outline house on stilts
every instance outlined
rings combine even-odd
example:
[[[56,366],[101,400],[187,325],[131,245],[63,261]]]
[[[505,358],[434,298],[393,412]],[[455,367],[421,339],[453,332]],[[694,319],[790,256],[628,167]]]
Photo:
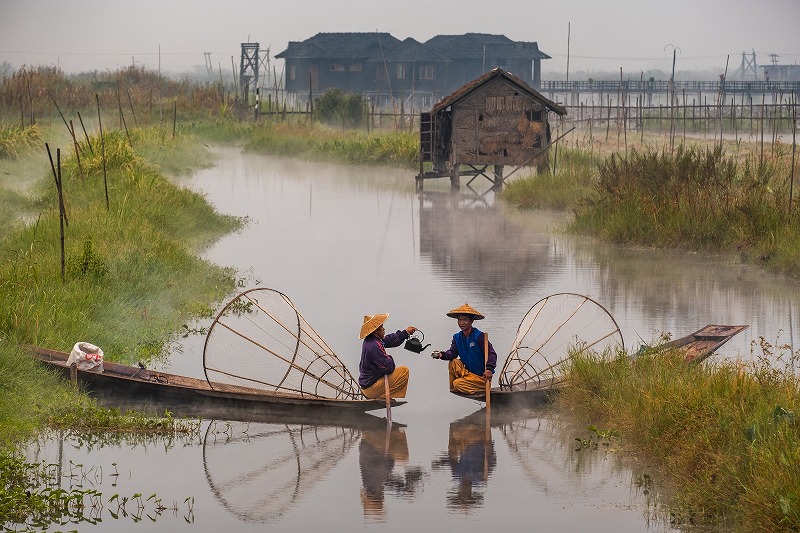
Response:
[[[470,183],[480,175],[492,182],[492,188],[498,190],[503,186],[504,165],[520,167],[534,164],[546,168],[546,151],[552,142],[549,116],[551,112],[559,116],[566,116],[566,109],[542,95],[518,77],[500,68],[494,69],[465,84],[433,106],[430,111],[420,114],[420,170],[416,178],[416,189],[421,192],[425,179],[450,177],[452,191],[460,188],[460,176],[471,176]],[[424,163],[431,163],[432,170],[424,171]]]

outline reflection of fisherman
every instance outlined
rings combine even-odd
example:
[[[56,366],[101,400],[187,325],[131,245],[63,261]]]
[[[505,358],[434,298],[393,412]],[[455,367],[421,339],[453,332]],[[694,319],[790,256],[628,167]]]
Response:
[[[397,367],[392,357],[387,354],[385,348],[398,346],[417,330],[413,325],[394,333],[386,334],[383,324],[389,316],[388,314],[378,314],[371,316],[364,316],[364,322],[361,329],[359,338],[364,339],[359,367],[359,384],[365,397],[374,399],[385,398],[385,390],[383,376],[388,375],[390,391],[390,396],[394,398],[404,398],[407,390],[409,374],[408,368],[404,366]]]
[[[381,517],[384,515],[384,492],[386,487],[400,493],[413,493],[421,477],[421,472],[419,468],[406,468],[405,475],[392,474],[395,464],[408,462],[409,452],[405,433],[399,429],[394,428],[387,434],[386,430],[367,430],[363,432],[359,448],[359,461],[362,479],[361,499],[365,516]]]
[[[466,394],[471,394],[484,391],[487,380],[491,381],[497,361],[497,355],[491,343],[488,344],[488,361],[485,357],[484,350],[484,334],[472,326],[474,320],[481,320],[485,317],[466,303],[460,307],[448,312],[447,316],[457,319],[460,331],[454,335],[450,348],[444,352],[436,351],[432,352],[432,357],[449,361],[449,376],[450,390]]]
[[[474,490],[485,486],[491,473],[496,465],[496,456],[493,443],[485,425],[461,420],[451,423],[450,428],[447,457],[435,462],[433,466],[449,465],[457,487],[448,493],[448,507],[460,509],[467,509],[482,504],[483,494]]]

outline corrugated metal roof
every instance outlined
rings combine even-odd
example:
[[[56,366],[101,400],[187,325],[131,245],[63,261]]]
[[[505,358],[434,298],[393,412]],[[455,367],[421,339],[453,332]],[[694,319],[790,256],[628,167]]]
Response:
[[[560,115],[567,115],[566,109],[558,104],[548,99],[542,95],[523,81],[512,74],[500,68],[496,68],[469,82],[462,86],[451,94],[441,100],[431,109],[431,113],[434,114],[457,102],[479,87],[491,80],[498,77],[502,77],[517,86],[521,90],[540,101],[551,110]]]

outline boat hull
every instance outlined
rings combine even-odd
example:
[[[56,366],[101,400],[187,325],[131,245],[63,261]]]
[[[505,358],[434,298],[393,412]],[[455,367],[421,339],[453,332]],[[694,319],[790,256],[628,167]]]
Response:
[[[332,399],[277,393],[250,388],[219,384],[213,387],[205,380],[150,370],[104,361],[102,372],[80,370],[67,366],[68,353],[37,347],[27,347],[31,354],[39,361],[67,378],[77,382],[101,402],[110,401],[118,405],[128,399],[128,404],[138,409],[162,414],[167,410],[174,416],[239,419],[245,418],[252,420],[262,415],[316,412],[324,419],[335,413],[357,413],[386,408],[385,400],[362,400]],[[392,406],[399,406],[406,402],[392,399]]]

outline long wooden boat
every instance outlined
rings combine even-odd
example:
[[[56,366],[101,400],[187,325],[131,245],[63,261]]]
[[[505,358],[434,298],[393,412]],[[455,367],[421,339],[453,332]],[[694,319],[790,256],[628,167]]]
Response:
[[[736,335],[749,327],[748,325],[708,325],[693,333],[654,347],[647,352],[652,353],[658,353],[667,350],[677,350],[683,353],[686,362],[695,363],[701,362]],[[555,394],[568,385],[566,381],[561,380],[557,382],[552,380],[529,381],[509,386],[492,387],[490,392],[492,404],[508,405],[513,404],[533,405],[547,402]],[[470,394],[452,392],[457,396],[482,402],[487,401],[485,392]]]
[[[687,362],[700,362],[705,359],[736,335],[749,327],[749,325],[708,325],[693,333],[672,341],[659,345],[654,348],[656,352],[667,350],[678,350],[684,353],[684,357]]]
[[[161,372],[104,361],[102,372],[80,370],[67,366],[68,353],[34,346],[26,347],[35,358],[69,378],[73,372],[77,382],[96,395],[124,396],[158,408],[162,415],[165,409],[177,416],[201,416],[205,418],[238,419],[246,415],[249,420],[258,415],[282,413],[316,412],[324,419],[336,413],[357,413],[386,408],[385,400],[359,399],[354,400],[325,398],[279,392],[272,392],[246,387],[215,383],[213,388],[206,380]],[[402,405],[406,401],[392,399],[392,406]]]

